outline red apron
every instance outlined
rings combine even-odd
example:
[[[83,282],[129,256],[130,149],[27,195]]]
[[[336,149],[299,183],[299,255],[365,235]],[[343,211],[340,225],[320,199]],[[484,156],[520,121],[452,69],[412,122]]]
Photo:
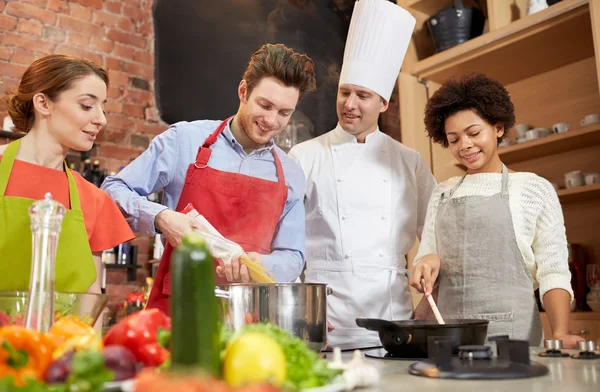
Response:
[[[216,170],[208,166],[212,150],[210,149],[231,118],[231,117],[221,123],[198,150],[196,161],[190,164],[176,210],[180,212],[190,203],[195,206],[199,214],[203,215],[223,236],[237,243],[247,252],[255,252],[263,254],[271,254],[271,243],[287,198],[287,188],[281,163],[273,147],[272,151],[277,173],[278,182],[271,181],[241,174]],[[147,308],[158,308],[169,314],[170,280],[170,265],[173,248],[167,241],[157,272],[156,278],[148,300]],[[227,283],[227,281],[215,275],[216,284]]]

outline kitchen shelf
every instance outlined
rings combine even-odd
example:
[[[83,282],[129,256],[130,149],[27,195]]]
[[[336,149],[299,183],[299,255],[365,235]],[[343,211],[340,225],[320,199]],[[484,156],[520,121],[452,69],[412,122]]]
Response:
[[[554,134],[538,139],[505,147],[500,147],[498,151],[501,159],[503,163],[508,164],[544,157],[593,145],[600,144],[600,124],[592,124],[581,128],[573,129],[560,134]],[[464,166],[453,159],[454,166]]]
[[[26,134],[24,133],[17,132],[13,132],[2,130],[0,130],[0,137],[11,139],[15,140],[20,138]]]
[[[445,8],[454,5],[454,0],[447,0],[443,1],[437,0],[405,0],[403,4],[410,8],[428,15],[432,15]]]
[[[480,71],[506,85],[594,56],[594,47],[589,5],[589,0],[565,0],[534,14],[525,16],[497,30],[489,32],[461,44],[417,62],[409,69],[410,73],[421,79],[442,83],[451,77],[475,71]],[[425,1],[414,2],[424,5]]]
[[[600,184],[594,184],[571,188],[562,189],[558,190],[557,193],[562,204],[563,203],[576,202],[600,198]]]

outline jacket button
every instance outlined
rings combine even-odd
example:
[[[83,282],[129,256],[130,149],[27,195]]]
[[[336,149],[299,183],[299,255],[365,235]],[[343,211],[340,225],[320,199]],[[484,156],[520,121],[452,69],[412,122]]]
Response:
[[[350,256],[346,254],[344,257],[345,259],[349,259],[350,257]]]
[[[342,216],[341,218],[342,220],[346,220],[346,216]]]
[[[382,257],[384,256],[383,253],[379,253],[379,256]]]
[[[387,183],[389,181],[386,179],[382,179],[384,180],[382,181]]]
[[[381,219],[384,220],[386,219],[386,216],[382,216]]]
[[[337,179],[337,182],[340,183],[343,181],[341,179]]]

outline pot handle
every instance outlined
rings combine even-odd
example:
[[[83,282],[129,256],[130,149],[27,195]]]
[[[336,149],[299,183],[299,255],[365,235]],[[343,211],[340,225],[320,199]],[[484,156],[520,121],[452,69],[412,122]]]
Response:
[[[327,287],[326,290],[326,295],[328,296],[332,294],[333,294],[333,289],[331,287]]]
[[[363,318],[356,318],[356,324],[360,327],[365,328],[372,331],[375,331],[379,333],[383,333],[387,332],[393,334],[395,344],[408,344],[412,339],[412,335],[407,332],[407,331],[396,324],[392,322],[385,320],[381,319]]]
[[[215,288],[215,296],[221,298],[229,299],[230,298],[230,294],[228,291],[220,289],[216,287]]]
[[[454,0],[454,6],[457,16],[458,17],[460,18],[462,16],[463,12],[463,4],[461,0]]]

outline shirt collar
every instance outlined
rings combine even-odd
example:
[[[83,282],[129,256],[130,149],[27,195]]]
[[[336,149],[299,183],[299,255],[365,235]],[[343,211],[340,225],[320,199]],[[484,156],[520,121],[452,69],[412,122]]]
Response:
[[[353,135],[347,132],[343,129],[339,123],[338,123],[336,127],[333,131],[333,143],[335,144],[354,143],[358,144],[357,138]],[[365,144],[370,144],[368,143],[374,142],[381,138],[382,133],[377,126],[377,129],[373,132],[368,135],[365,140]]]
[[[230,126],[232,120],[233,122],[233,117],[223,130],[221,134],[224,137],[228,144],[239,151],[244,151],[243,147],[235,138],[231,131]],[[270,152],[274,148],[275,144],[273,139],[270,139],[268,143],[262,148],[256,150],[252,153],[261,154],[265,152]]]

